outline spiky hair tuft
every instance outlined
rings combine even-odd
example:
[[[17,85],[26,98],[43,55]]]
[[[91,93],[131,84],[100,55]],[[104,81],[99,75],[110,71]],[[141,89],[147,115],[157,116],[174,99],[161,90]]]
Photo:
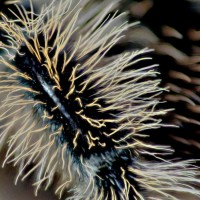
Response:
[[[195,178],[196,170],[191,161],[175,162],[159,159],[159,154],[171,153],[170,147],[144,143],[143,138],[149,136],[142,133],[147,129],[155,129],[161,126],[159,116],[165,114],[166,110],[160,110],[156,108],[159,103],[158,94],[165,89],[159,88],[160,80],[155,79],[157,73],[154,65],[134,69],[134,65],[149,59],[148,55],[149,49],[137,50],[133,52],[126,52],[113,56],[109,56],[110,49],[122,38],[125,31],[131,26],[125,20],[126,13],[109,15],[116,6],[117,2],[104,1],[96,3],[88,0],[62,0],[52,2],[48,7],[42,8],[40,14],[35,14],[31,5],[32,12],[28,12],[21,6],[16,5],[19,14],[13,13],[17,19],[12,20],[3,14],[0,23],[0,29],[4,30],[8,42],[1,41],[1,49],[5,51],[0,60],[0,92],[4,98],[0,107],[0,143],[1,147],[8,141],[8,148],[3,165],[10,163],[20,166],[16,181],[25,179],[34,172],[36,179],[34,184],[36,188],[36,195],[41,186],[47,189],[53,182],[56,175],[59,177],[55,191],[60,197],[67,191],[68,199],[77,200],[81,199],[110,200],[129,200],[160,199],[164,200],[177,199],[171,192],[188,192],[199,197],[200,192],[191,186],[199,181]]]
[[[124,0],[120,7],[124,9],[124,3],[130,11],[130,21],[137,19],[141,21],[141,26],[129,32],[127,39],[132,44],[129,46],[139,46],[142,48],[146,46],[154,48],[155,50],[152,54],[153,60],[159,63],[158,71],[161,72],[159,76],[162,81],[162,86],[170,88],[168,92],[161,95],[163,100],[167,101],[167,106],[174,108],[175,109],[162,118],[165,123],[176,124],[176,127],[172,127],[168,128],[164,127],[155,131],[151,138],[156,143],[165,145],[170,144],[174,150],[174,153],[170,156],[173,158],[177,157],[183,159],[193,158],[199,159],[200,142],[199,132],[200,124],[199,117],[200,112],[199,108],[200,102],[200,96],[199,89],[200,83],[199,79],[200,75],[199,64],[200,59],[199,56],[199,44],[200,14],[199,10],[200,2],[191,0],[175,0],[172,2],[165,0],[161,1],[157,0],[144,0],[140,1],[134,0],[132,1]],[[179,14],[177,17],[177,7],[179,10]],[[162,137],[160,137],[160,132],[162,132]],[[154,19],[159,18],[158,21]]]

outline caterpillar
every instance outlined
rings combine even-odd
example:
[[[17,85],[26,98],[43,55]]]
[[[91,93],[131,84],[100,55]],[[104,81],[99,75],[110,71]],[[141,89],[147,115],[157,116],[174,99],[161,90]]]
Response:
[[[6,14],[1,13],[0,30],[4,31],[4,38],[1,42],[0,47],[3,52],[0,58],[0,91],[2,100],[0,107],[0,148],[8,144],[3,166],[10,163],[19,168],[15,183],[28,177],[34,173],[35,195],[41,187],[46,189],[56,182],[55,193],[61,198],[72,200],[146,200],[150,199],[175,200],[180,199],[172,192],[183,193],[189,193],[194,196],[200,197],[200,191],[194,187],[200,182],[196,177],[198,171],[192,160],[177,161],[161,159],[160,155],[172,153],[172,149],[168,146],[163,146],[144,142],[149,135],[143,133],[149,129],[157,129],[164,125],[159,118],[166,114],[167,110],[156,108],[161,104],[158,95],[166,90],[159,87],[160,81],[157,77],[156,65],[134,68],[134,66],[143,66],[143,62],[152,58],[148,56],[151,50],[147,48],[122,52],[111,56],[110,51],[120,42],[128,29],[138,23],[128,24],[125,13],[120,14],[114,10],[118,7],[118,1],[112,2],[106,0],[101,2],[85,0],[61,0],[50,2],[49,6],[43,6],[38,13],[34,12],[34,2],[30,1],[30,12],[21,4],[16,4],[17,14],[9,10],[16,18],[11,20]]]

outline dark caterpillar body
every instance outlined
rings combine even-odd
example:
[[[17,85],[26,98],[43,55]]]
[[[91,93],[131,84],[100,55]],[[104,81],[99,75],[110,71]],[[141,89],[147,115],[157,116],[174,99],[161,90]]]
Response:
[[[36,194],[41,187],[48,188],[57,179],[57,185],[54,192],[60,196],[67,193],[67,200],[126,200],[133,199],[137,200],[164,199],[162,200],[178,199],[171,191],[180,193],[184,191],[196,196],[200,196],[200,192],[191,186],[200,181],[195,177],[197,170],[189,161],[174,162],[162,159],[159,155],[171,153],[171,148],[167,146],[159,146],[152,143],[146,143],[144,139],[150,137],[143,132],[149,129],[153,130],[162,126],[160,116],[166,114],[167,110],[157,109],[160,102],[157,96],[166,89],[159,88],[160,80],[156,79],[157,73],[154,64],[143,67],[143,63],[151,59],[147,54],[151,51],[146,49],[131,51],[123,51],[112,54],[115,45],[121,39],[123,34],[130,27],[125,20],[125,14],[117,15],[118,14],[108,15],[117,7],[117,2],[103,1],[97,3],[85,0],[81,1],[62,0],[53,2],[46,8],[42,8],[40,14],[35,14],[32,9],[29,14],[20,6],[15,7],[20,11],[16,21],[8,19],[3,13],[0,28],[5,31],[9,42],[2,41],[1,48],[4,52],[0,60],[0,87],[3,98],[0,108],[0,142],[1,148],[8,140],[8,148],[3,165],[10,163],[20,166],[16,181],[25,179],[35,171],[35,179]]]
[[[93,88],[95,81],[93,81],[86,86],[82,85],[89,77],[89,75],[84,75],[84,70],[76,70],[81,62],[85,62],[88,60],[83,58],[77,62],[76,55],[72,56],[66,67],[62,64],[66,62],[66,57],[71,57],[66,53],[74,50],[69,48],[59,53],[55,69],[48,67],[43,67],[47,61],[46,55],[42,54],[35,55],[30,51],[30,45],[34,48],[36,40],[39,47],[45,49],[45,45],[49,47],[48,56],[51,61],[55,56],[57,47],[50,48],[58,37],[58,33],[53,33],[53,36],[47,41],[43,33],[36,36],[35,41],[28,39],[28,35],[25,36],[26,43],[22,44],[13,61],[14,71],[9,72],[13,74],[16,70],[24,76],[16,77],[21,85],[30,89],[24,93],[24,98],[29,101],[34,100],[42,103],[33,106],[33,110],[35,114],[43,126],[48,126],[49,131],[60,132],[56,137],[57,144],[62,146],[67,144],[67,149],[74,158],[74,162],[78,165],[84,177],[88,175],[83,166],[82,160],[96,158],[97,175],[94,180],[99,187],[98,191],[99,195],[103,191],[102,199],[109,199],[114,198],[112,193],[116,192],[116,198],[124,198],[123,189],[125,185],[123,178],[120,176],[135,176],[131,172],[124,174],[128,167],[132,166],[134,157],[130,150],[121,151],[115,148],[117,141],[122,139],[121,144],[127,144],[127,141],[123,142],[123,140],[130,132],[124,129],[118,132],[111,137],[107,134],[120,127],[115,122],[120,111],[113,109],[107,111],[101,110],[101,107],[105,108],[111,106],[102,99],[98,99],[96,93],[102,87],[97,85]],[[134,196],[135,192],[130,188],[128,196]],[[105,176],[104,171],[109,171],[108,178],[100,178]],[[129,184],[137,185],[134,179]],[[110,192],[110,185],[113,185],[113,190]],[[29,46],[25,46],[28,41]],[[114,161],[119,159],[119,161]]]
[[[57,66],[58,77],[60,78],[60,88],[53,87],[57,84],[54,79],[50,77],[48,71],[40,66],[45,62],[45,58],[40,62],[31,54],[26,46],[22,46],[20,50],[21,54],[16,56],[15,61],[15,65],[19,71],[29,77],[31,78],[27,79],[19,78],[21,84],[33,89],[37,93],[27,92],[25,96],[28,99],[34,99],[43,102],[43,105],[34,108],[36,116],[44,115],[43,123],[47,125],[51,124],[50,130],[57,131],[62,127],[61,133],[57,138],[58,145],[67,143],[68,151],[75,157],[75,161],[81,166],[80,156],[84,159],[89,159],[94,156],[99,160],[97,165],[102,166],[97,170],[96,183],[100,188],[104,188],[104,198],[111,199],[113,194],[109,191],[112,184],[113,188],[113,191],[115,191],[117,199],[121,199],[121,196],[125,187],[123,176],[130,180],[130,184],[134,186],[136,190],[140,190],[136,181],[134,181],[134,173],[128,172],[128,168],[134,165],[134,154],[129,150],[119,151],[114,147],[119,145],[118,140],[122,140],[121,145],[126,145],[127,141],[131,142],[130,138],[123,142],[123,138],[126,138],[130,132],[123,130],[119,131],[110,138],[106,133],[112,133],[114,129],[119,129],[118,124],[114,123],[116,116],[121,112],[117,110],[105,111],[101,111],[101,107],[106,108],[108,105],[102,100],[96,100],[99,98],[95,94],[98,89],[98,85],[93,89],[87,89],[93,86],[96,83],[91,83],[81,92],[82,88],[81,84],[88,79],[87,75],[81,76],[82,72],[74,71],[78,64],[77,64],[75,57],[68,63],[66,72],[63,72],[61,68],[64,62],[64,53],[59,55]],[[75,80],[73,92],[69,92],[72,88],[72,84],[70,79],[73,75]],[[44,46],[43,41],[45,39],[39,36],[39,40],[40,46]],[[129,192],[129,198],[137,194],[131,189]],[[49,54],[55,55],[54,49]],[[109,160],[105,159],[109,154]],[[104,121],[101,119],[105,119],[104,124],[100,124]],[[85,117],[80,117],[80,113]],[[51,38],[52,42],[55,38]],[[83,169],[82,173],[85,173]]]

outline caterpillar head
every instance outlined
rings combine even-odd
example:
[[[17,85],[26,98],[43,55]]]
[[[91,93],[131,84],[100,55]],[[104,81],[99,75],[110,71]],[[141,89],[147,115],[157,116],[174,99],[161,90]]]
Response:
[[[158,87],[160,80],[155,79],[156,74],[155,65],[134,69],[134,64],[139,64],[150,57],[144,56],[151,50],[145,49],[122,53],[114,56],[109,56],[108,52],[121,39],[124,32],[130,27],[124,19],[126,14],[109,14],[116,7],[116,3],[111,3],[107,1],[99,2],[66,0],[68,1],[53,1],[47,8],[43,8],[39,14],[35,14],[31,4],[32,12],[27,12],[23,7],[17,6],[20,14],[16,16],[17,20],[10,20],[4,14],[0,23],[0,28],[6,32],[7,44],[2,41],[1,47],[5,52],[0,59],[1,67],[1,77],[0,84],[1,92],[5,98],[2,102],[0,120],[2,125],[0,139],[1,147],[8,139],[8,148],[4,164],[11,163],[20,167],[16,182],[19,178],[23,180],[36,170],[36,192],[43,184],[47,189],[54,180],[55,175],[59,176],[56,192],[60,196],[67,190],[70,199],[96,199],[100,200],[107,199],[133,199],[156,198],[155,193],[167,198],[176,199],[170,192],[172,182],[175,192],[185,190],[199,196],[198,191],[189,187],[190,182],[199,182],[193,177],[191,181],[190,174],[184,167],[188,167],[195,173],[195,168],[190,167],[189,162],[178,162],[174,164],[168,161],[146,161],[146,154],[156,158],[157,153],[171,151],[168,147],[158,146],[142,142],[142,138],[147,136],[141,133],[147,129],[154,129],[160,127],[159,116],[167,112],[156,108],[160,101],[155,97],[164,90]],[[28,165],[33,164],[32,168],[26,171]],[[181,169],[181,175],[175,173]]]

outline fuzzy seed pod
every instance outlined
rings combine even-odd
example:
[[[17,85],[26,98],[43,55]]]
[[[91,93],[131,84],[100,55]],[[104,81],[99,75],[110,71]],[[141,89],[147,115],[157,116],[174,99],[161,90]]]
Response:
[[[33,173],[35,178],[34,185],[36,189],[35,194],[42,186],[46,189],[56,181],[55,192],[59,197],[65,197],[69,200],[148,200],[152,199],[173,200],[179,199],[171,191],[179,193],[188,192],[192,195],[200,197],[200,192],[192,186],[200,181],[195,178],[197,170],[191,161],[175,161],[163,160],[159,156],[163,154],[168,154],[172,151],[170,147],[156,145],[144,142],[144,138],[149,136],[143,133],[149,129],[156,129],[162,126],[159,116],[166,114],[166,110],[156,109],[160,102],[157,96],[165,90],[159,87],[160,81],[156,78],[155,64],[144,67],[134,68],[136,64],[140,66],[144,61],[152,59],[147,56],[150,50],[146,48],[131,52],[127,51],[116,55],[111,55],[110,50],[122,39],[123,35],[131,26],[125,21],[126,13],[109,15],[117,6],[117,0],[113,3],[108,0],[100,2],[85,0],[60,0],[54,1],[47,7],[43,7],[38,15],[34,12],[32,3],[30,7],[32,12],[27,12],[23,6],[16,6],[19,13],[14,20],[3,14],[0,23],[0,29],[4,30],[7,41],[2,41],[0,47],[4,52],[0,58],[0,92],[3,98],[0,107],[0,147],[7,145],[7,150],[3,166],[10,163],[18,167],[19,171],[16,178],[16,183],[20,180],[24,180]]]

